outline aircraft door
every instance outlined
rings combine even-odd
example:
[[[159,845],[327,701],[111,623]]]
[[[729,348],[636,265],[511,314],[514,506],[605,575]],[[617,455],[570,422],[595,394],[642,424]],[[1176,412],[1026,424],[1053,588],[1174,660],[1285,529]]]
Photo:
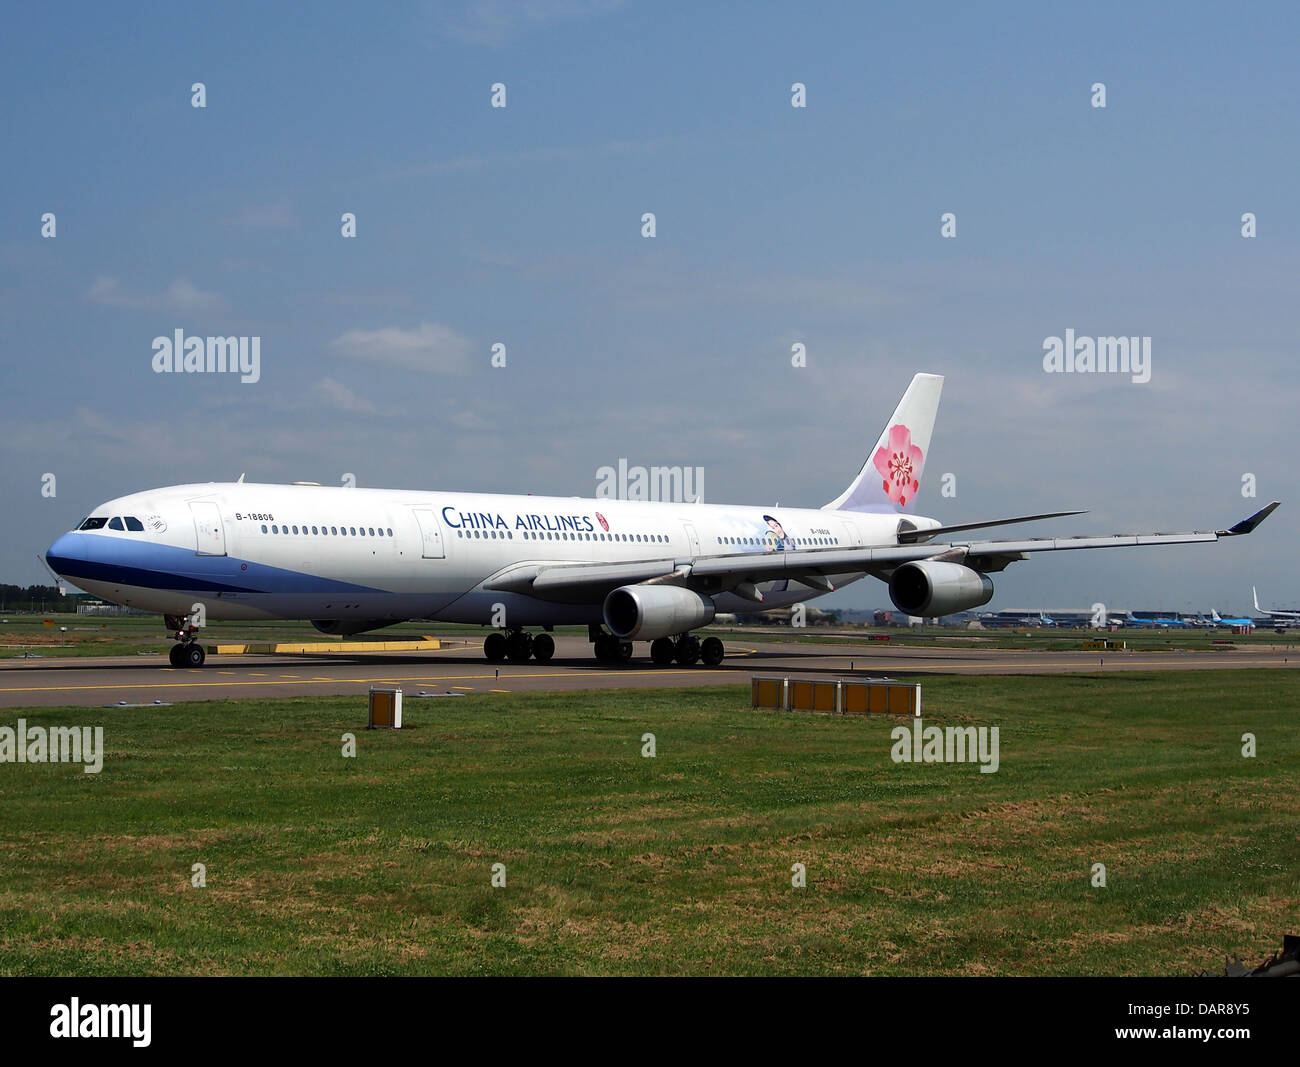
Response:
[[[693,558],[700,556],[700,545],[697,531],[693,525],[688,522],[684,522],[683,524],[687,537],[690,554]]]
[[[190,502],[196,533],[196,554],[202,556],[225,556],[227,552],[223,524],[218,505],[211,501]]]
[[[445,553],[441,527],[438,517],[431,509],[412,509],[420,527],[422,546],[422,557],[428,559],[445,558]]]

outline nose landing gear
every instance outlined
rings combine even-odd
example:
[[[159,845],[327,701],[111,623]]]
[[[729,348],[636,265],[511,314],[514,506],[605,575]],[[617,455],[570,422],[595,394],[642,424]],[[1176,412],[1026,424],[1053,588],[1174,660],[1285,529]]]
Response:
[[[207,654],[197,638],[199,628],[192,623],[189,616],[179,616],[167,615],[165,619],[165,624],[171,635],[178,643],[173,645],[169,651],[169,661],[174,668],[198,668],[204,665]]]

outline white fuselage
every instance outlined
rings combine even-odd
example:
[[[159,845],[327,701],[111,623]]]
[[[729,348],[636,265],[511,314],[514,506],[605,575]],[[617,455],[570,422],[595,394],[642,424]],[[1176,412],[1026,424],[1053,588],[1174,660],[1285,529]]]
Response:
[[[86,591],[117,603],[170,615],[190,614],[201,603],[208,619],[309,619],[394,621],[411,618],[491,624],[501,604],[514,626],[600,622],[603,595],[583,603],[556,603],[484,587],[519,566],[671,560],[683,564],[709,557],[803,548],[896,545],[900,516],[808,509],[238,483],[207,483],[152,490],[108,501],[91,514],[106,524],[65,534],[48,551],[52,567]],[[718,612],[751,611],[791,605],[822,594],[800,583],[761,583],[762,604],[724,592],[715,598]],[[862,575],[858,572],[834,578],[837,587]],[[909,517],[910,525],[933,526],[935,521]]]

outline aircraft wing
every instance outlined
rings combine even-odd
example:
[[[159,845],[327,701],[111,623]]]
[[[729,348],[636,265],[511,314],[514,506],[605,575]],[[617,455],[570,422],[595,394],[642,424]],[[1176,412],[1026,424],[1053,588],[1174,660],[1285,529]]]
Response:
[[[487,590],[517,592],[556,602],[583,603],[596,601],[618,586],[648,582],[682,585],[710,594],[777,579],[791,579],[827,593],[835,588],[831,576],[872,574],[883,578],[906,562],[929,559],[966,564],[982,572],[998,571],[1032,553],[1104,548],[1196,543],[1249,534],[1280,504],[1276,500],[1227,530],[1013,539],[927,541],[923,543],[856,548],[826,548],[760,553],[749,552],[688,558],[665,558],[614,564],[530,564],[513,567],[483,583]]]

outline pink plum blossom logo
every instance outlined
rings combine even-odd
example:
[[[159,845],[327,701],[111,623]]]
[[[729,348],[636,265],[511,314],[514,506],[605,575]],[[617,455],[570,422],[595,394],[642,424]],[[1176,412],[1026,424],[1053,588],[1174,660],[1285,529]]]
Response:
[[[874,455],[874,465],[883,478],[883,488],[891,502],[904,507],[918,490],[923,460],[923,451],[912,443],[909,429],[901,424],[890,427],[887,447],[880,447]]]
[[[608,532],[610,528],[608,523],[604,516],[601,513],[597,512],[595,514],[597,519],[605,531]]]

